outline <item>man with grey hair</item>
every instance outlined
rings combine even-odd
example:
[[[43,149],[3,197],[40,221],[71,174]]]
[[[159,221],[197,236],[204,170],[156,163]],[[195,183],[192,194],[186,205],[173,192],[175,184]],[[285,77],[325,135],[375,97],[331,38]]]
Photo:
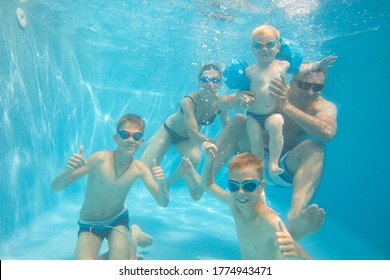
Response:
[[[290,233],[296,240],[312,232],[319,230],[324,221],[325,211],[316,204],[309,204],[315,193],[322,177],[324,161],[324,143],[333,139],[337,130],[337,109],[335,104],[323,98],[321,94],[326,78],[326,71],[321,69],[294,76],[289,87],[284,77],[273,79],[270,85],[270,93],[278,99],[278,108],[285,121],[283,129],[283,134],[285,143],[279,165],[285,171],[281,174],[274,176],[266,170],[265,174],[268,174],[267,185],[273,185],[293,188],[292,193],[291,208],[287,216],[287,223]],[[246,116],[240,114],[236,114],[219,136],[216,142],[219,151],[215,158],[214,167],[214,173],[239,149],[240,152],[249,151],[250,147],[248,136],[245,130]],[[250,91],[243,91],[235,94],[227,95],[219,102],[224,102],[224,106],[232,108],[239,106],[246,108],[252,100]],[[265,130],[264,133],[264,142],[266,149],[269,141]]]

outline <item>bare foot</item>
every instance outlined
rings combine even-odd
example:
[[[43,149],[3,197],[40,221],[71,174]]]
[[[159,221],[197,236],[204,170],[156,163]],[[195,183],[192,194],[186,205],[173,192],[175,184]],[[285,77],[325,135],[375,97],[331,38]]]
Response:
[[[270,169],[271,176],[276,176],[281,174],[284,173],[284,170],[281,168],[276,164],[270,164],[269,167],[269,171]]]
[[[131,228],[131,234],[135,236],[136,237],[137,245],[138,246],[144,248],[152,245],[153,244],[153,240],[151,236],[145,233],[136,225],[132,225]]]
[[[191,177],[196,171],[193,166],[192,162],[187,158],[186,157],[182,157],[180,164],[180,172],[183,177]]]
[[[319,208],[317,204],[312,204],[304,209],[300,211],[297,215],[288,217],[288,229],[291,235],[297,240],[305,236],[313,233],[319,230],[323,225],[326,214],[323,208]]]

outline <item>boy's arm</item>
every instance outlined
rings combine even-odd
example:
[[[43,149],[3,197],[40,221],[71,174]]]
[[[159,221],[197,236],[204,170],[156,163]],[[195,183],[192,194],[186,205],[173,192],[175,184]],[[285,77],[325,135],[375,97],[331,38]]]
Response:
[[[286,259],[293,259],[308,260],[312,259],[307,253],[293,238],[288,231],[284,224],[281,220],[279,220],[278,225],[278,230],[276,233],[276,245],[279,249],[280,251],[282,256]]]
[[[141,161],[142,175],[143,173],[142,179],[145,185],[154,198],[160,206],[165,207],[168,205],[169,201],[168,190],[165,183],[164,173],[161,167],[156,165],[156,161],[154,158],[154,167],[152,168],[153,172],[153,175],[148,167]],[[152,178],[154,174],[156,181]]]
[[[207,142],[202,146],[205,150],[204,156],[205,160],[201,175],[201,186],[204,190],[208,192],[224,203],[229,204],[230,195],[214,182],[214,178],[213,169],[214,158],[217,152],[217,148],[214,143]]]
[[[52,183],[51,187],[53,191],[59,191],[65,188],[80,178],[88,173],[88,166],[86,166],[86,160],[83,155],[84,151],[83,145],[80,145],[78,154],[73,154],[69,160],[67,164],[67,168],[58,175],[56,177]]]
[[[324,70],[329,67],[332,67],[332,63],[337,59],[337,56],[327,56],[321,60],[313,62],[306,63],[302,63],[299,70],[299,74],[304,73],[310,72],[314,70],[320,69],[324,69]]]

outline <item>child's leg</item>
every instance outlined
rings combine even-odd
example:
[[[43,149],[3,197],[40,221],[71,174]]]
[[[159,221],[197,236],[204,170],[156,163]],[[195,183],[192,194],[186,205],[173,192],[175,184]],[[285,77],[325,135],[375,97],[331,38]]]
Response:
[[[130,228],[130,235],[129,254],[129,258],[130,260],[134,260],[139,258],[139,256],[137,252],[137,248],[138,246],[144,248],[152,245],[153,241],[152,237],[149,235],[143,232],[137,225],[133,224]]]
[[[149,235],[143,232],[137,225],[133,224],[130,228],[130,232],[129,253],[129,260],[133,260],[140,259],[140,256],[137,251],[138,247],[146,248],[147,247],[152,245],[153,241],[152,237]],[[109,258],[109,251],[105,252],[105,253],[98,257],[98,259],[104,260],[108,260]]]
[[[215,143],[218,148],[218,153],[214,160],[214,174],[216,174],[224,164],[228,162],[231,157],[239,150],[242,152],[245,151],[250,151],[250,143],[247,135],[246,128],[246,121],[247,119],[245,115],[238,113],[234,115],[234,116],[223,129],[217,138]]]
[[[203,193],[202,191],[203,191],[200,186],[201,177],[200,176],[194,168],[192,163],[188,158],[182,157],[180,164],[180,171],[183,178],[187,186],[191,186],[192,190],[193,190],[193,194],[195,194],[195,189],[199,194],[198,199],[200,199]],[[196,199],[193,197],[194,200],[198,200]]]
[[[94,260],[98,258],[98,254],[100,250],[102,243],[102,239],[91,232],[87,232],[85,231],[80,233],[76,247],[75,254],[75,259],[80,260]]]
[[[250,141],[251,147],[251,153],[263,160],[264,156],[264,146],[263,133],[262,128],[258,121],[253,117],[249,115],[247,115],[246,129]]]
[[[249,115],[247,115],[247,117],[246,128],[251,147],[251,153],[255,155],[264,161],[264,146],[263,133],[263,129],[258,121],[253,117]],[[263,191],[260,195],[260,199],[263,203],[267,205],[265,191]]]
[[[129,260],[136,260],[137,258],[137,234],[131,227],[130,229],[130,234],[129,251]]]
[[[265,127],[269,133],[269,152],[270,156],[269,169],[272,174],[276,175],[281,174],[284,172],[282,168],[280,168],[278,162],[283,149],[284,141],[282,131],[284,120],[281,114],[272,114],[265,122]]]
[[[108,242],[109,252],[108,259],[113,260],[125,260],[129,259],[129,245],[128,234],[129,232],[126,226],[122,225],[118,225],[114,227],[110,233],[107,238]]]
[[[179,154],[183,157],[184,157],[188,158],[191,162],[195,170],[200,163],[201,157],[201,152],[198,146],[188,140],[179,143],[176,147]],[[192,180],[187,180],[187,176],[182,177],[181,170],[181,163],[176,170],[184,180],[189,189],[190,195],[194,200],[199,200],[202,196],[204,192],[202,188],[200,186],[200,182],[199,182]]]

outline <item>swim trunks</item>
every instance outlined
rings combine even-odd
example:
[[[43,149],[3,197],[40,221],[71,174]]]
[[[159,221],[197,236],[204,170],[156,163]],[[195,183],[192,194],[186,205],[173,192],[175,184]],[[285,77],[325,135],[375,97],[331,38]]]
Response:
[[[184,137],[178,134],[166,125],[166,123],[164,123],[163,126],[169,135],[172,143],[174,145],[176,145],[181,142],[189,139],[188,137]]]
[[[79,219],[78,223],[79,225],[79,229],[78,236],[82,232],[87,232],[91,233],[91,232],[102,239],[106,238],[110,234],[112,230],[116,230],[119,232],[127,235],[127,232],[123,232],[115,228],[117,225],[122,225],[129,229],[129,215],[128,210],[125,206],[122,211],[117,215],[112,218],[106,220],[98,221],[87,221]]]
[[[246,115],[249,115],[256,119],[263,128],[265,128],[265,122],[268,117],[272,115],[271,114],[267,114],[263,115],[258,114],[248,111],[247,110]]]
[[[282,156],[279,160],[279,167],[283,169],[284,171],[283,173],[278,175],[279,176],[271,176],[268,168],[265,169],[266,180],[267,184],[272,185],[274,185],[280,187],[291,187],[293,182],[293,176],[291,176],[287,170],[286,163],[286,159],[289,153],[288,151],[287,153]],[[265,158],[266,167],[267,165],[268,167],[269,158],[269,154],[266,150],[264,158]]]

